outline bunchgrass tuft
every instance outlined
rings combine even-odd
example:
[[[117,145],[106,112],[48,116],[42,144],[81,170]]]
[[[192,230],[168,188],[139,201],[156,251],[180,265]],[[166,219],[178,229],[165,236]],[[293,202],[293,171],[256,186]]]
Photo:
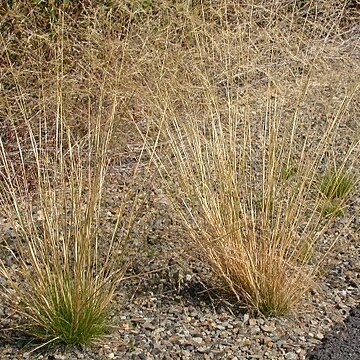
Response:
[[[332,169],[324,174],[320,180],[319,186],[319,190],[322,198],[323,199],[319,207],[319,211],[321,212],[324,217],[343,217],[345,214],[345,208],[346,202],[354,188],[356,181],[354,174],[350,172],[343,169]]]
[[[316,77],[313,70],[321,57],[322,45],[314,44],[312,50],[315,55],[311,59],[302,54],[305,66],[300,74],[290,70],[285,77],[284,72],[290,60],[280,52],[284,42],[274,34],[273,26],[263,32],[261,27],[255,27],[253,32],[245,30],[258,20],[246,15],[243,8],[229,8],[231,16],[222,18],[211,28],[204,19],[191,15],[188,23],[197,27],[192,62],[185,56],[176,58],[177,72],[167,72],[153,85],[150,80],[148,87],[153,108],[149,113],[160,132],[151,147],[170,200],[189,233],[182,244],[211,270],[216,278],[244,304],[254,311],[267,315],[282,315],[291,311],[305,293],[313,286],[321,268],[322,262],[337,240],[326,242],[324,236],[332,217],[324,218],[318,210],[322,200],[317,191],[317,175],[326,154],[333,150],[339,123],[356,90],[349,89],[340,104],[328,109],[323,119],[313,125],[307,109],[312,101],[308,94],[318,93]],[[259,44],[269,51],[254,66],[253,57],[262,54],[258,48]],[[163,58],[170,63],[171,53],[164,53]],[[272,8],[275,25],[277,20],[277,10]],[[349,146],[349,155],[355,147]]]
[[[320,185],[320,191],[323,195],[323,196],[329,200],[336,200],[334,199],[342,200],[346,199],[349,195],[353,189],[355,182],[354,175],[348,171],[342,170],[338,170],[334,169],[325,173],[321,180]]]
[[[39,323],[37,326],[33,324],[27,330],[37,338],[46,341],[69,345],[90,345],[97,341],[110,332],[111,329],[110,308],[109,309],[110,299],[106,302],[102,295],[95,293],[100,291],[93,284],[83,285],[86,289],[79,290],[74,288],[74,285],[66,289],[63,294],[59,294],[59,287],[64,288],[65,284],[70,282],[70,279],[66,280],[62,279],[63,282],[57,288],[49,289],[45,295],[48,303],[46,309],[40,299],[38,303],[34,303],[34,297],[31,305],[38,310],[37,316]]]
[[[296,151],[291,146],[295,133],[285,140],[280,136],[283,119],[272,113],[267,113],[264,120],[250,119],[241,123],[236,120],[236,105],[229,100],[228,105],[231,112],[225,122],[215,115],[221,111],[215,107],[219,104],[214,96],[200,117],[191,111],[178,113],[173,108],[168,115],[164,110],[163,134],[169,141],[168,155],[165,159],[159,155],[157,161],[174,207],[189,230],[194,248],[228,289],[234,293],[240,302],[265,315],[282,315],[288,313],[297,303],[305,292],[310,288],[319,272],[323,256],[317,253],[330,220],[317,211],[321,199],[314,199],[313,190],[317,180],[313,169],[319,167],[328,140],[338,119],[329,124],[310,158],[305,155],[306,140],[299,148],[299,165],[296,175],[284,182],[283,160]],[[257,144],[252,140],[255,135],[261,139]],[[289,122],[288,129],[294,128],[296,124]],[[267,98],[269,109],[272,100]],[[331,249],[332,243],[327,245],[327,249]]]
[[[99,115],[83,119],[87,127],[87,134],[79,137],[68,124],[62,112],[63,102],[62,89],[58,89],[58,112],[46,118],[52,112],[46,113],[37,121],[28,118],[23,93],[19,87],[19,106],[23,115],[22,120],[13,120],[8,132],[16,142],[12,152],[7,151],[5,142],[0,136],[0,205],[2,212],[14,230],[12,235],[6,239],[5,255],[1,260],[1,274],[6,279],[3,289],[11,307],[23,317],[23,324],[20,329],[40,340],[44,344],[91,345],[111,331],[110,313],[113,296],[126,268],[126,244],[134,220],[137,196],[125,188],[118,196],[121,201],[112,224],[103,231],[102,220],[105,213],[104,202],[105,180],[110,157],[109,146],[113,132],[114,118],[117,111],[117,99],[114,95],[110,108],[97,110]]]

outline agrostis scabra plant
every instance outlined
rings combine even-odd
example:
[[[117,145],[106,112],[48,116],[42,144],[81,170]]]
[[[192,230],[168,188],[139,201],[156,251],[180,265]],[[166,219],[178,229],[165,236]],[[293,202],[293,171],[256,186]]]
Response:
[[[344,206],[347,199],[349,198],[350,194],[353,190],[356,183],[356,179],[353,173],[349,170],[344,169],[342,167],[338,169],[336,168],[329,170],[324,174],[320,180],[319,186],[319,190],[324,199],[323,204],[321,210],[324,216],[344,216]]]
[[[342,101],[318,122],[322,126],[315,131],[307,124],[312,121],[303,115],[310,93],[314,92],[312,85],[316,61],[322,66],[320,58],[304,59],[309,69],[300,76],[290,73],[283,75],[287,68],[282,65],[276,68],[276,56],[282,40],[271,36],[262,46],[268,45],[270,58],[262,59],[264,71],[261,82],[255,82],[251,77],[260,71],[251,61],[250,50],[257,33],[248,33],[240,27],[236,31],[226,28],[218,33],[199,22],[200,31],[195,35],[197,62],[187,63],[186,57],[177,60],[178,72],[168,73],[150,89],[155,110],[154,123],[158,125],[159,135],[152,148],[157,154],[157,164],[174,207],[190,233],[191,242],[184,242],[184,246],[195,250],[214,273],[239,300],[258,312],[267,315],[279,315],[287,313],[296,305],[303,294],[312,287],[323,260],[335,243],[327,243],[326,250],[322,245],[323,235],[329,227],[331,219],[323,217],[319,208],[322,200],[318,190],[318,174],[335,141],[338,125],[357,91],[356,85],[343,96]],[[341,161],[346,162],[357,145],[348,146],[348,153]],[[215,71],[213,63],[222,68]],[[313,52],[321,53],[321,46]],[[316,252],[322,246],[322,253]]]
[[[46,344],[75,344],[90,345],[108,333],[111,327],[109,317],[114,293],[123,275],[127,261],[126,256],[126,244],[135,216],[137,195],[125,189],[112,229],[105,237],[101,230],[101,216],[106,210],[103,203],[104,183],[109,161],[109,148],[114,118],[118,106],[115,96],[109,109],[105,110],[108,116],[84,119],[88,124],[88,133],[84,136],[76,135],[66,121],[62,112],[62,94],[58,94],[57,112],[54,116],[55,122],[48,122],[42,118],[35,122],[27,117],[23,96],[19,95],[19,103],[23,116],[22,120],[13,121],[8,130],[16,141],[10,153],[0,137],[0,208],[15,232],[6,242],[6,256],[2,257],[1,272],[6,281],[3,290],[11,305],[20,315],[25,323],[18,327]]]
[[[318,189],[318,176],[328,155],[336,152],[338,127],[356,94],[357,82],[343,87],[347,89],[333,103],[323,89],[323,84],[331,83],[328,87],[337,88],[328,80],[329,68],[328,53],[334,51],[337,30],[344,8],[332,11],[331,21],[324,18],[316,29],[308,19],[313,15],[305,6],[299,13],[295,4],[292,10],[278,3],[262,3],[240,4],[236,2],[219,1],[213,12],[190,12],[183,22],[183,36],[191,50],[185,53],[171,39],[162,43],[163,52],[159,51],[159,78],[153,81],[149,72],[148,87],[152,118],[159,131],[157,139],[149,147],[156,155],[156,162],[173,206],[189,233],[182,243],[189,253],[193,252],[239,301],[255,311],[267,315],[280,315],[289,312],[299,301],[303,294],[312,287],[326,256],[334,246],[336,239],[327,242],[324,237],[332,219],[322,216],[319,206],[323,202]],[[356,145],[349,145],[345,155],[335,161],[345,164]],[[316,108],[316,103],[322,103],[323,107]]]
[[[313,256],[331,222],[325,221],[318,209],[321,200],[316,191],[317,178],[316,174],[341,112],[334,115],[316,146],[310,151],[306,137],[302,145],[296,147],[298,120],[295,116],[284,125],[276,99],[267,97],[266,114],[260,119],[254,119],[248,114],[240,116],[240,109],[228,98],[228,118],[222,118],[217,107],[220,100],[213,97],[206,104],[206,97],[212,89],[206,88],[204,92],[202,113],[188,110],[178,112],[169,106],[163,110],[163,119],[160,125],[163,137],[169,140],[165,155],[159,150],[158,164],[171,201],[190,233],[191,245],[187,244],[198,252],[201,258],[236,296],[240,302],[265,315],[284,315],[295,306],[303,294],[312,287],[325,255],[320,255],[313,262]],[[284,166],[288,167],[293,157],[297,158],[297,172],[290,178],[284,179],[283,172]],[[178,106],[183,101],[184,109],[187,101],[176,92]],[[324,251],[326,255],[335,243],[331,242]]]

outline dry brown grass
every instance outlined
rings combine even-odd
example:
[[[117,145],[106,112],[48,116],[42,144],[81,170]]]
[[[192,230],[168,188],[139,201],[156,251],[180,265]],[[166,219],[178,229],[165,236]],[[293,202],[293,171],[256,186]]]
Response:
[[[13,88],[4,89],[4,109],[6,113],[0,138],[0,206],[3,217],[13,228],[13,236],[4,240],[0,269],[4,281],[2,292],[11,308],[21,315],[23,321],[19,329],[28,333],[44,344],[89,345],[99,340],[111,330],[110,312],[114,293],[128,264],[127,253],[127,240],[133,224],[136,219],[137,195],[132,189],[119,191],[119,202],[114,223],[110,225],[110,231],[103,231],[101,223],[105,209],[103,199],[104,185],[109,163],[114,154],[111,150],[114,127],[122,110],[123,99],[118,95],[115,85],[121,72],[121,61],[117,61],[114,78],[104,70],[94,78],[87,79],[89,87],[77,96],[69,91],[66,71],[64,21],[58,29],[53,67],[46,69],[33,68],[39,77],[34,84],[29,84],[26,71],[21,72],[12,58],[12,50],[2,37],[7,72],[4,76]],[[81,116],[81,128],[76,126],[76,116]],[[77,113],[73,111],[78,100],[80,105]],[[111,91],[108,87],[111,82],[114,87]]]
[[[23,121],[25,126],[18,132],[16,126],[9,129],[16,140],[14,152],[10,154],[6,151],[3,140],[0,136],[0,206],[3,216],[13,229],[13,237],[6,239],[0,270],[6,281],[3,289],[9,306],[23,317],[22,329],[46,344],[91,344],[108,333],[111,327],[109,318],[112,298],[126,268],[128,261],[126,254],[127,239],[135,217],[137,195],[129,191],[123,194],[123,201],[120,205],[108,239],[101,228],[101,218],[104,211],[103,196],[105,178],[109,162],[109,147],[117,104],[117,99],[113,100],[112,113],[108,119],[88,119],[88,134],[81,139],[76,139],[61,111],[63,100],[59,91],[58,113],[53,114],[56,118],[54,136],[49,144],[47,136],[48,131],[46,119],[35,125],[27,118],[24,105]],[[27,149],[23,144],[31,144]]]
[[[359,45],[356,6],[355,2],[301,1],[174,1],[114,1],[99,6],[90,1],[67,6],[37,7],[28,2],[14,1],[12,8],[3,6],[1,24],[1,137],[3,141],[3,159],[9,158],[21,148],[37,154],[28,132],[46,121],[46,142],[53,145],[60,112],[73,135],[67,149],[95,129],[88,122],[89,116],[100,121],[112,118],[115,130],[110,142],[114,153],[128,153],[131,145],[141,142],[137,129],[147,129],[157,146],[158,162],[172,198],[189,229],[193,242],[184,246],[195,246],[215,272],[240,299],[263,313],[283,313],[293,306],[311,283],[320,262],[311,267],[309,255],[321,241],[321,234],[326,229],[318,212],[314,170],[320,170],[330,160],[353,162],[354,155],[347,160],[347,153],[360,131],[356,118],[360,103],[356,87],[359,81]],[[282,176],[294,163],[297,170],[293,176]],[[120,111],[113,112],[113,97],[122,105]],[[7,130],[14,125],[17,136]],[[50,208],[57,197],[49,197]],[[62,89],[59,103],[59,83]],[[90,211],[98,213],[93,205]]]
[[[336,153],[335,160],[351,166],[358,143],[351,120],[346,119],[359,104],[358,77],[350,80],[349,63],[354,67],[359,53],[353,52],[353,58],[340,58],[341,43],[337,43],[343,8],[339,9],[315,28],[308,18],[304,20],[294,12],[284,12],[284,7],[249,6],[250,12],[242,6],[218,7],[214,21],[190,13],[187,20],[195,30],[191,54],[184,53],[170,42],[166,42],[166,64],[162,68],[162,77],[148,86],[154,111],[150,116],[159,128],[159,136],[153,145],[158,153],[157,162],[173,204],[190,233],[190,240],[183,245],[198,252],[199,256],[237,297],[240,302],[263,314],[278,315],[289,312],[313,284],[324,259],[329,253],[338,237],[325,245],[323,235],[329,227],[331,218],[324,219],[319,209],[321,202],[316,185],[324,163],[329,165],[333,159],[328,154]],[[330,56],[340,56],[334,66],[343,66],[341,76],[336,79],[346,90],[322,87],[330,80],[327,73],[332,66]],[[353,136],[342,141],[338,138],[344,125]],[[294,165],[297,173],[283,177],[284,171]]]
[[[281,109],[276,96],[269,94],[266,110],[262,118],[255,118],[250,109],[239,117],[238,99],[226,99],[227,115],[221,113],[222,99],[213,94],[205,84],[203,94],[198,99],[202,105],[201,113],[196,107],[184,110],[189,97],[179,97],[179,92],[167,85],[167,95],[161,96],[162,101],[168,99],[160,125],[164,135],[170,143],[157,159],[158,165],[173,204],[189,231],[191,242],[183,244],[195,249],[214,272],[237,297],[239,301],[266,315],[281,315],[292,309],[307,290],[312,287],[323,260],[337,239],[323,247],[323,234],[327,231],[331,219],[324,220],[322,213],[318,211],[322,200],[317,189],[319,169],[336,125],[341,120],[336,113],[333,120],[324,125],[324,133],[320,135],[318,144],[308,147],[309,135],[301,133],[304,137],[300,144],[296,116],[286,119],[280,116]],[[291,176],[284,179],[283,168],[289,166],[290,161],[295,161],[297,171]],[[172,107],[169,93],[172,89],[181,110]],[[348,148],[348,156],[358,147],[356,143]],[[314,254],[320,247],[321,251],[314,259]],[[308,150],[314,151],[309,157]]]

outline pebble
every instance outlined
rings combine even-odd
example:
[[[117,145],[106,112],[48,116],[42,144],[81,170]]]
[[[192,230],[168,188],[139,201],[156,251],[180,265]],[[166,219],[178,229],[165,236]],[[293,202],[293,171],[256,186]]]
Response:
[[[253,318],[251,318],[248,320],[248,324],[251,326],[255,326],[257,324],[257,320]]]
[[[217,324],[219,325],[214,326],[219,330],[224,330],[227,328],[225,326],[221,325]]]
[[[198,347],[197,350],[199,353],[205,353],[209,351],[207,347]]]
[[[245,313],[243,317],[243,322],[246,323],[249,321],[250,317],[251,316],[247,313]]]
[[[253,326],[250,330],[251,334],[256,334],[260,332],[261,330],[259,326]]]
[[[154,325],[148,322],[144,322],[146,323],[142,324],[142,327],[148,330],[155,330],[156,328]]]
[[[202,338],[198,337],[194,337],[190,340],[193,340],[191,341],[199,345],[202,344],[203,340]]]
[[[261,325],[263,326],[260,326],[261,330],[265,332],[274,332],[275,330],[275,328],[270,326],[265,325]]]

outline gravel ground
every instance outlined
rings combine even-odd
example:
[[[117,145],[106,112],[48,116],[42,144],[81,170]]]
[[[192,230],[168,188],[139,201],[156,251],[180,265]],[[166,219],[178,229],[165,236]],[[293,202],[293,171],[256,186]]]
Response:
[[[359,344],[360,340],[360,304],[357,307],[353,308],[345,322],[336,324],[332,331],[325,336],[321,344],[314,349],[309,355],[309,360],[330,360],[353,359],[360,359],[360,348]]]
[[[359,307],[360,291],[359,287],[360,265],[358,220],[353,223],[348,235],[342,237],[325,268],[326,272],[320,284],[306,295],[301,303],[290,315],[280,318],[269,318],[255,317],[216,289],[216,282],[204,264],[194,256],[184,256],[177,239],[187,235],[170,214],[164,195],[160,190],[147,189],[150,195],[144,208],[142,225],[135,229],[134,239],[145,238],[141,252],[134,250],[133,261],[114,301],[113,334],[92,349],[56,350],[50,353],[30,352],[34,345],[6,330],[17,324],[19,319],[3,305],[0,309],[3,338],[0,344],[0,359],[197,359],[340,359],[339,354],[350,353],[350,346],[356,344],[355,337],[359,338]],[[341,358],[352,359],[359,358],[359,349],[352,349],[356,355]],[[115,195],[109,192],[109,204],[114,203]],[[353,307],[350,320],[344,321]]]

